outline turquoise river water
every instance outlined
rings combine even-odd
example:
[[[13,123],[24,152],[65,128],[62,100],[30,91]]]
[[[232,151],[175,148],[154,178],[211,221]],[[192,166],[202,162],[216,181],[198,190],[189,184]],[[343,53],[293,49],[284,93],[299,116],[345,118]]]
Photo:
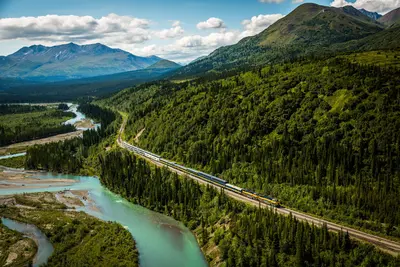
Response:
[[[41,265],[47,263],[47,260],[51,255],[54,249],[52,245],[48,239],[36,226],[28,224],[18,222],[5,218],[1,218],[2,223],[9,228],[24,234],[26,236],[32,238],[36,241],[38,246],[38,250],[33,261],[33,267],[36,267]]]
[[[90,198],[94,203],[88,203],[83,207],[78,209],[106,221],[115,221],[119,223],[129,230],[136,242],[139,253],[139,258],[140,266],[151,267],[178,267],[182,266],[195,267],[199,267],[208,266],[195,238],[191,232],[181,223],[169,217],[149,210],[137,205],[132,204],[121,197],[111,192],[100,184],[99,180],[94,177],[75,176],[45,173],[39,173],[34,178],[47,179],[73,179],[78,182],[70,186],[57,187],[57,186],[44,189],[35,188],[11,189],[0,189],[0,195],[8,195],[13,194],[48,191],[56,192],[62,190],[68,189],[73,190],[88,190]],[[95,208],[90,207],[94,204]]]

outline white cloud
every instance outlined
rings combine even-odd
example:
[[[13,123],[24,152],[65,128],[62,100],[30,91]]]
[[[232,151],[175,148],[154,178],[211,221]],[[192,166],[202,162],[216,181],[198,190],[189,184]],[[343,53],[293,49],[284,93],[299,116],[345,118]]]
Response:
[[[278,4],[283,2],[286,0],[259,0],[259,2],[264,3],[278,3]]]
[[[181,22],[179,20],[175,20],[174,22],[173,20],[172,27],[175,27],[180,26]]]
[[[206,21],[200,22],[197,24],[197,28],[201,30],[208,29],[217,29],[224,28],[226,27],[223,20],[219,19],[220,18],[211,17]]]
[[[158,32],[155,32],[155,35],[162,39],[166,39],[175,38],[183,35],[184,34],[184,30],[183,29],[180,25],[180,21],[174,21],[172,24],[172,28],[168,29],[165,29]]]
[[[12,43],[16,51],[23,45],[41,44],[48,46],[58,45],[68,42],[75,42],[79,44],[101,43],[115,48],[119,48],[140,56],[156,55],[173,60],[186,63],[200,56],[207,55],[219,47],[234,44],[244,37],[257,34],[283,16],[278,14],[256,16],[242,22],[243,29],[228,30],[222,20],[217,18],[212,18],[198,24],[198,29],[220,29],[213,32],[195,31],[190,34],[185,34],[181,21],[170,21],[172,27],[164,29],[153,29],[152,27],[157,24],[149,20],[126,16],[120,16],[116,14],[110,14],[99,18],[95,18],[91,16],[65,16],[51,15],[35,17],[8,18],[0,19],[0,46],[7,47],[8,51],[12,50]]]
[[[132,42],[139,43],[146,41],[150,38],[148,29],[150,22],[149,20],[136,18],[127,16],[121,16],[114,14],[110,14],[97,20],[90,16],[75,16],[71,15],[67,16],[50,15],[34,17],[6,18],[0,19],[0,40],[19,39],[47,40],[62,41],[89,40],[118,36],[119,39],[124,38]]]
[[[241,35],[242,37],[251,36],[259,33],[267,28],[278,20],[282,18],[284,16],[281,14],[269,14],[267,15],[263,15],[253,16],[250,20],[246,20],[242,21],[242,25],[243,25],[245,30],[243,31]]]
[[[305,1],[303,0],[292,0],[292,3],[295,4],[303,3]]]
[[[354,2],[349,2],[345,0],[335,0],[331,2],[331,6],[336,7],[340,7],[348,5],[351,5],[359,9],[363,8],[369,11],[383,13],[383,14],[388,12],[396,8],[400,7],[400,0],[357,0],[353,3]]]

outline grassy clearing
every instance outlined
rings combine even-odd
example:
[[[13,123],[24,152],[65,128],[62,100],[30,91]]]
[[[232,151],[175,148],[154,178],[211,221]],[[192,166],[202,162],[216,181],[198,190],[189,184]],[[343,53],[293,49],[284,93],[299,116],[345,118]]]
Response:
[[[0,161],[0,165],[12,168],[24,168],[25,164],[25,156],[19,156],[21,157],[17,157],[5,159],[1,159]]]
[[[385,67],[396,67],[396,68],[400,67],[400,51],[371,51],[369,52],[355,53],[350,55],[344,56],[344,57],[348,59],[353,63],[363,64],[370,65],[376,65]]]

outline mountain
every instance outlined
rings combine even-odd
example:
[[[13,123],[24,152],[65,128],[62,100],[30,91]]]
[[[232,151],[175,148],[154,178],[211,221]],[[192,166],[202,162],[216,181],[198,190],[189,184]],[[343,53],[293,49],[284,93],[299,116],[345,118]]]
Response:
[[[234,45],[219,48],[208,56],[178,70],[176,76],[192,77],[210,70],[219,71],[235,68],[240,68],[268,63],[287,61],[300,56],[322,55],[329,52],[330,47],[335,44],[342,44],[353,40],[357,40],[380,32],[384,30],[384,26],[378,22],[370,18],[352,6],[348,6],[340,8],[328,7],[308,3],[300,6],[283,18],[279,20],[259,34],[254,36],[245,38]]]
[[[48,102],[71,101],[84,97],[102,97],[111,93],[140,84],[153,81],[160,80],[166,77],[174,68],[161,68],[147,69],[138,70],[107,75],[53,82],[45,82],[31,81],[12,78],[0,78],[0,103],[21,102]]]
[[[161,58],[155,56],[147,57],[139,57],[119,49],[113,49],[102,44],[80,45],[71,43],[50,47],[39,45],[35,45],[28,47],[24,47],[9,56],[4,57],[0,57],[0,72],[2,77],[15,77],[32,80],[38,80],[53,81],[97,76],[142,69],[147,67],[161,60]]]
[[[172,61],[164,59],[161,60],[152,65],[147,67],[146,69],[176,69],[182,67],[182,66]]]
[[[203,59],[207,57],[208,56],[201,56],[197,58],[190,62],[189,64],[194,63]]]
[[[359,11],[370,18],[374,20],[377,20],[382,17],[382,15],[376,12],[371,12],[364,9],[359,9]]]
[[[398,9],[393,10],[382,17],[378,20],[381,23],[386,25],[390,27],[394,25],[400,25],[400,8],[396,8]]]

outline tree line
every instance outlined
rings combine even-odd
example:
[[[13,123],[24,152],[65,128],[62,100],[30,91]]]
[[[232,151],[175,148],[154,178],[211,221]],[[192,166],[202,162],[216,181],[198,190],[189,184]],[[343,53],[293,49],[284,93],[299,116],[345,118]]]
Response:
[[[300,222],[291,216],[286,217],[277,214],[272,210],[248,206],[226,196],[223,191],[219,191],[209,186],[202,186],[190,179],[180,178],[169,170],[152,167],[144,160],[138,158],[131,153],[124,151],[112,151],[100,157],[101,172],[100,177],[101,183],[114,192],[122,195],[132,202],[173,217],[185,223],[196,235],[203,248],[213,246],[217,248],[219,258],[214,254],[206,255],[208,260],[216,264],[224,263],[228,266],[395,266],[399,264],[399,260],[378,251],[372,246],[363,244],[350,240],[348,234],[343,232],[337,234],[328,232],[326,225],[321,228],[305,223]]]
[[[5,104],[1,104],[0,107],[0,115],[10,114],[23,113],[27,113],[37,111],[42,111],[46,110],[46,107],[45,106],[35,105],[15,105]]]
[[[59,134],[70,132],[76,130],[73,125],[65,125],[64,122],[71,118],[73,118],[74,114],[69,112],[64,112],[57,109],[53,109],[42,106],[16,105],[3,105],[1,109],[2,109],[3,114],[0,115],[0,146],[47,137]]]

